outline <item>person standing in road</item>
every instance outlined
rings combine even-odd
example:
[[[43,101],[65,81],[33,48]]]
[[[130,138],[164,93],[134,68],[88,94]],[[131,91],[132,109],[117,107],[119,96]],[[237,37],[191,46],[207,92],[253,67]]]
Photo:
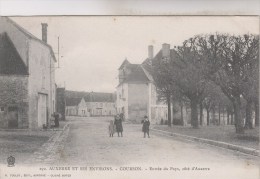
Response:
[[[148,137],[149,138],[150,138],[149,134],[149,130],[150,122],[147,116],[144,116],[144,120],[141,122],[143,123],[142,130],[144,133],[144,137],[145,139],[147,133]]]
[[[118,137],[120,137],[119,133],[120,135],[121,133],[121,137],[123,137],[123,133],[122,135],[123,131],[122,120],[119,115],[118,113],[115,117],[115,119],[114,123],[116,127],[116,130],[118,134]]]

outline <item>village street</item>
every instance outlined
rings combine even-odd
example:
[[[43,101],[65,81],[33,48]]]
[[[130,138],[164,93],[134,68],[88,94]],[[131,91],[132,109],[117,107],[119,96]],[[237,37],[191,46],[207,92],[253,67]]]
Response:
[[[239,153],[223,149],[187,141],[179,141],[172,138],[151,132],[151,138],[143,138],[143,135],[141,131],[141,125],[124,123],[124,136],[118,138],[116,134],[112,139],[108,136],[108,125],[110,118],[97,118],[78,118],[70,119],[70,129],[67,140],[64,145],[64,150],[62,151],[60,160],[54,161],[53,165],[60,166],[66,166],[70,165],[75,166],[106,166],[108,167],[113,166],[117,167],[121,166],[132,167],[147,167],[142,170],[150,170],[150,167],[158,168],[169,167],[183,168],[188,167],[209,168],[209,171],[203,171],[204,174],[208,175],[212,172],[215,176],[219,173],[219,177],[224,176],[242,176],[246,173],[248,178],[258,175],[259,169],[259,164],[256,157],[247,156]]]

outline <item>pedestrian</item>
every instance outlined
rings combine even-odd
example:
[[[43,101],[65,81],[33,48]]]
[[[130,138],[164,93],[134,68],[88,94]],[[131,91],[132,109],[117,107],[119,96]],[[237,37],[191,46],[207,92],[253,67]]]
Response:
[[[149,138],[150,138],[149,134],[149,130],[150,122],[147,116],[144,116],[144,120],[141,122],[143,123],[142,130],[144,134],[144,138],[145,138],[147,133],[148,137]]]
[[[119,133],[120,135],[121,133],[121,137],[123,137],[123,131],[122,120],[118,114],[115,116],[115,120],[114,123],[116,127],[116,130],[118,134],[118,137],[120,137]]]
[[[114,121],[112,120],[110,120],[109,129],[109,137],[113,137],[113,136],[115,132],[115,128]]]

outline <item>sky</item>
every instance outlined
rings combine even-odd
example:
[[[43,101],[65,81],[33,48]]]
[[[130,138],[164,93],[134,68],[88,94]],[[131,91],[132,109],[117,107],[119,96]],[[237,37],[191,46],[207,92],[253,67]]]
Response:
[[[52,47],[56,54],[58,51],[58,36],[60,39],[60,59],[59,68],[56,69],[55,74],[56,82],[59,87],[64,87],[68,90],[82,91],[109,92],[115,92],[118,84],[118,69],[121,64],[126,58],[132,63],[141,63],[148,57],[148,45],[154,45],[154,56],[160,50],[163,43],[167,43],[173,46],[181,45],[183,41],[197,34],[222,33],[228,33],[237,35],[248,33],[259,34],[259,17],[253,16],[157,16],[64,16],[37,16],[33,17],[12,17],[12,19],[35,36],[41,39],[41,23],[48,23],[48,42]]]

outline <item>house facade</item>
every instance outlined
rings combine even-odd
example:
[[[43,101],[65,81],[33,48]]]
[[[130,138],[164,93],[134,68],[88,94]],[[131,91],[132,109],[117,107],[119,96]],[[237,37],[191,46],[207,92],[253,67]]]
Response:
[[[152,123],[159,123],[163,118],[163,120],[167,119],[168,114],[166,105],[158,100],[158,96],[156,91],[156,87],[153,79],[147,67],[145,62],[152,60],[153,56],[153,47],[149,45],[148,50],[148,58],[141,64],[132,64],[126,59],[121,65],[118,70],[119,85],[117,87],[117,100],[116,105],[118,113],[123,113],[126,119],[135,122],[141,122],[145,115],[147,115]]]
[[[87,102],[87,104],[89,111],[92,117],[93,116],[112,116],[116,115],[116,111],[115,104],[114,102],[105,101],[105,100],[102,102]]]
[[[66,116],[75,116],[86,117],[90,116],[87,106],[87,105],[84,98],[66,98],[66,106],[65,110],[66,112]]]
[[[55,112],[55,105],[56,101],[55,96],[55,78],[54,65],[56,61],[53,51],[50,45],[47,44],[47,24],[42,24],[43,41],[37,38],[28,32],[9,18],[5,17],[0,17],[0,46],[1,44],[0,53],[0,110],[0,128],[30,128],[35,129],[50,125],[50,118],[52,113]]]
[[[68,111],[71,110],[71,114],[72,112],[74,116],[78,112],[74,112],[78,110],[77,104],[79,104],[79,100],[85,99],[84,100],[87,110],[89,116],[113,116],[116,114],[115,101],[115,94],[111,93],[93,92],[85,92],[73,91],[65,90],[65,97],[66,111],[66,115],[69,115]]]

